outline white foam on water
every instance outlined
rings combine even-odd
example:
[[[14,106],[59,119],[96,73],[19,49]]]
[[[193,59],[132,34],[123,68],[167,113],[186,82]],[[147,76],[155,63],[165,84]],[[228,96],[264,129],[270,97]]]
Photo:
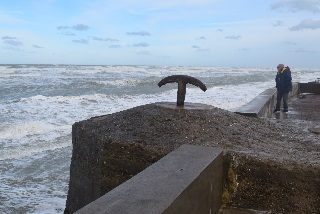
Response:
[[[1,200],[0,213],[63,213],[65,205],[68,180],[68,175],[60,172],[66,171],[68,168],[67,164],[71,154],[67,154],[62,150],[57,152],[53,151],[46,152],[35,156],[7,161],[4,161],[0,168],[7,167],[7,173],[0,174],[0,187],[1,191],[0,194]]]
[[[193,102],[202,103],[214,106],[223,109],[231,111],[235,111],[242,106],[246,104],[265,90],[269,88],[272,83],[270,82],[263,83],[247,84],[236,85],[236,86],[232,85],[215,87],[210,88],[205,92],[204,92],[197,88],[187,89],[186,102]],[[241,93],[238,92],[241,91]]]
[[[0,78],[5,78],[20,77],[39,77],[42,75],[38,74],[20,74],[8,73],[6,74],[0,74]]]
[[[313,82],[317,80],[317,78],[320,78],[320,69],[298,69],[293,72],[292,71],[292,76],[293,82],[298,82],[302,83]]]
[[[143,81],[142,80],[132,79],[122,79],[120,80],[112,80],[98,81],[98,83],[103,84],[107,86],[115,86],[119,87],[128,86],[135,86],[141,83],[143,83]]]
[[[64,212],[63,206],[64,208],[67,200],[65,198],[53,197],[45,200],[44,203],[43,203],[36,205],[35,206],[35,210],[31,212],[26,212],[29,214],[33,213],[46,214],[51,214],[55,213],[60,214]],[[61,195],[64,196],[64,195],[65,194]]]
[[[63,148],[69,147],[71,144],[71,140],[67,140],[67,141],[63,143],[59,142],[55,142],[51,141],[52,142],[47,141],[43,142],[44,141],[38,141],[34,143],[27,145],[21,145],[18,147],[11,148],[13,147],[2,149],[0,152],[0,161],[4,160],[17,159],[23,158],[26,157],[30,157],[37,154],[40,154],[46,151],[50,151]]]
[[[18,139],[24,138],[29,136],[45,134],[51,131],[55,130],[56,127],[43,121],[30,121],[30,122],[19,124],[8,125],[3,127],[4,126],[1,127],[0,134],[0,140],[13,139]]]

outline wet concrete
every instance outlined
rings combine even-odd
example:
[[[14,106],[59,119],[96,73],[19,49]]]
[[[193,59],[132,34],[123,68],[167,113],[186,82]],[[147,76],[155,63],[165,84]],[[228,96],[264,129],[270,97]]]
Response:
[[[281,112],[280,114],[286,115],[282,118],[286,119],[306,120],[309,121],[320,121],[320,95],[314,94],[303,94],[299,96],[299,98],[292,100],[289,104],[289,112],[285,113]]]
[[[271,120],[280,120],[283,124],[287,124],[289,126],[296,127],[310,133],[310,137],[319,138],[320,134],[320,95],[316,94],[302,94],[296,99],[292,100],[289,104],[289,111],[285,113],[286,112],[278,112],[271,115]],[[319,143],[320,145],[320,140]]]

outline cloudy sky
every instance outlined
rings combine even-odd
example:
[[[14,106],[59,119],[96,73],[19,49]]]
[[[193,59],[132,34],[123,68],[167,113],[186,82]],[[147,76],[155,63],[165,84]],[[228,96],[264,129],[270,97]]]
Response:
[[[22,63],[51,64],[95,64],[118,65],[162,65],[207,66],[268,67],[274,67],[279,63],[295,67],[320,67],[320,0],[189,0],[15,0],[1,0],[0,9],[0,64]]]

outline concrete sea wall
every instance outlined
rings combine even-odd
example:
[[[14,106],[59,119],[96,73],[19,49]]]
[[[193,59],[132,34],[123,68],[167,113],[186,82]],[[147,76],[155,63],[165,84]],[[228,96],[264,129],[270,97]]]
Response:
[[[246,154],[250,154],[240,145],[243,141],[246,147],[251,142],[261,142],[261,149],[269,140],[268,135],[277,134],[278,127],[270,131],[265,128],[271,126],[266,121],[256,119],[252,120],[242,116],[267,117],[274,107],[276,98],[275,89],[269,89],[241,109],[236,114],[208,106],[203,105],[201,109],[193,109],[196,105],[190,104],[191,108],[179,109],[171,108],[169,104],[153,104],[138,107],[110,115],[106,115],[75,123],[72,128],[72,136],[73,150],[70,171],[70,178],[69,189],[65,213],[116,213],[115,210],[132,211],[129,213],[147,213],[151,210],[156,211],[150,213],[181,213],[181,209],[186,208],[182,213],[196,213],[191,207],[185,206],[198,199],[204,203],[198,206],[199,210],[205,209],[207,213],[217,213],[216,206],[220,206],[222,198],[213,195],[213,190],[221,195],[222,184],[224,189],[223,198],[223,204],[234,204],[240,207],[281,210],[285,208],[289,210],[277,197],[266,200],[266,204],[257,204],[258,197],[254,197],[257,191],[261,195],[268,195],[270,190],[274,189],[276,184],[280,193],[286,192],[288,201],[292,195],[296,201],[299,193],[305,191],[300,188],[316,188],[319,181],[315,179],[305,182],[311,175],[317,176],[317,169],[308,170],[303,167],[297,171],[292,171],[285,168],[280,171],[292,174],[292,179],[287,182],[286,176],[277,179],[278,183],[269,185],[268,180],[261,186],[252,184],[261,182],[264,178],[273,179],[270,175],[276,176],[280,174],[279,170],[282,166],[276,162],[266,163],[260,160],[250,160],[246,157],[235,158],[238,155],[227,155],[224,159],[220,150],[215,147],[222,145],[224,150],[240,150]],[[294,100],[300,92],[299,84],[294,84],[293,90],[290,96]],[[304,204],[311,203],[309,211],[320,210],[317,201],[310,200]],[[287,189],[287,185],[296,184],[303,187],[292,189]],[[247,182],[256,189],[247,189]],[[251,134],[253,129],[261,138]],[[150,208],[141,212],[133,212],[140,209]],[[183,185],[179,187],[179,181],[184,181]],[[237,175],[241,175],[240,179],[236,182]],[[179,146],[190,143],[198,146],[187,145]],[[223,175],[221,172],[223,158]],[[198,193],[199,188],[203,194]],[[237,194],[233,193],[238,188]],[[159,198],[155,193],[160,193]],[[275,207],[267,207],[271,204]]]
[[[256,97],[251,101],[236,111],[236,113],[241,114],[247,116],[257,117],[261,117],[266,118],[271,116],[274,109],[276,105],[277,95],[277,89],[275,88],[271,88],[266,90]],[[293,87],[291,92],[289,94],[289,100],[291,100],[297,98],[297,97],[300,92],[300,84],[298,83],[293,83]]]

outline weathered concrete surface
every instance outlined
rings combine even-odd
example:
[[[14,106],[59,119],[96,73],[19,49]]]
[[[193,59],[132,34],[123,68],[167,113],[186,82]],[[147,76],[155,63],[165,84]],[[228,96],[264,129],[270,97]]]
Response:
[[[297,99],[296,99],[289,103],[289,111],[287,114],[287,119],[303,120],[308,121],[316,121],[320,122],[320,95],[316,94],[308,94],[301,96]]]
[[[238,109],[235,113],[236,113],[247,116],[256,117],[261,117],[266,118],[272,116],[276,103],[277,99],[277,89],[275,88],[271,88],[266,90],[260,94],[247,104]],[[291,92],[289,94],[289,100],[291,100],[297,98],[299,93],[299,84],[297,83],[293,83],[293,87]]]
[[[95,200],[104,194],[133,176],[147,167],[169,152],[164,148],[150,147],[142,145],[139,143],[126,143],[122,142],[117,139],[108,139],[98,133],[99,131],[98,126],[104,124],[83,123],[75,123],[73,126],[73,146],[72,159],[70,169],[70,178],[68,195],[65,213],[72,213],[81,208],[85,205]]]
[[[224,159],[234,163],[233,167],[225,167],[233,170],[229,173],[237,185],[233,185],[233,190],[226,187],[229,197],[224,204],[240,208],[260,210],[270,210],[274,213],[303,213],[304,209],[310,213],[320,213],[320,193],[318,188],[314,188],[319,182],[320,151],[319,136],[306,130],[319,122],[315,121],[297,125],[297,120],[277,120],[247,117],[217,108],[192,109],[176,109],[154,104],[149,104],[113,114],[93,118],[73,124],[73,151],[69,190],[66,211],[71,213],[91,202],[130,178],[178,147],[183,144],[190,144],[223,148],[225,152],[230,151],[233,155]],[[269,180],[273,181],[275,174],[281,182],[277,184],[263,180],[270,173]],[[293,180],[287,180],[287,170],[292,170],[296,175]],[[288,188],[293,184],[295,185],[295,189]],[[288,197],[280,197],[283,192]],[[305,189],[309,195],[302,194]],[[263,197],[257,197],[257,195],[266,196],[268,200]],[[250,162],[252,167],[246,167]],[[303,203],[296,203],[296,201],[303,201]],[[303,200],[307,196],[309,200]],[[247,162],[239,160],[249,160]],[[261,180],[266,182],[257,182]]]
[[[222,149],[214,147],[204,147],[192,145],[183,145],[167,155],[137,175],[98,199],[76,212],[78,214],[85,214],[89,213],[102,214],[112,213],[131,214],[161,214],[182,213],[186,214],[190,213],[217,213],[222,205],[223,168],[223,158]]]
[[[285,164],[275,161],[269,161],[267,162],[256,159],[249,156],[245,157],[234,154],[233,158],[237,161],[236,162],[232,162],[234,171],[234,176],[236,176],[237,186],[236,191],[233,192],[233,196],[228,204],[232,207],[257,210],[268,211],[271,213],[306,213],[320,213],[320,171],[318,167],[307,166],[298,164]],[[262,213],[260,212],[251,212],[254,213]]]

